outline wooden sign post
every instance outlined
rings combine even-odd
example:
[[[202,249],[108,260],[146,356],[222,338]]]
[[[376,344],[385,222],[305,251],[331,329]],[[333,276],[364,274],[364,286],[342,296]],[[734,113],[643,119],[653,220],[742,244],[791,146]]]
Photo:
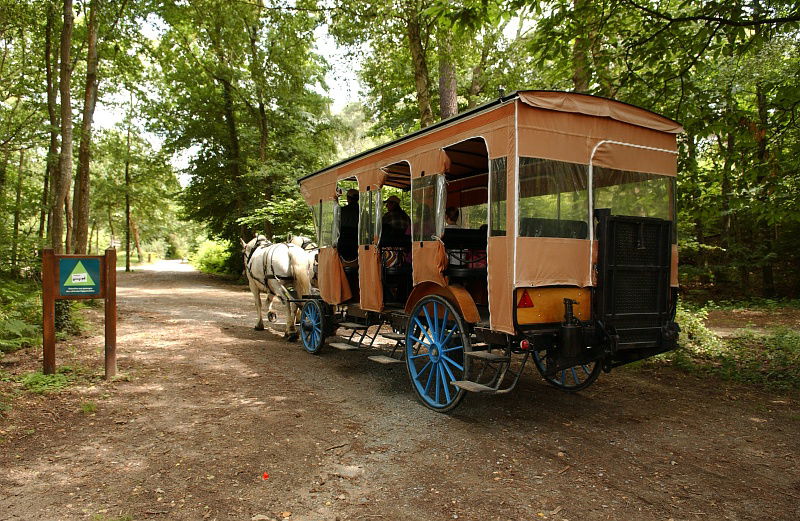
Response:
[[[73,255],[55,254],[52,249],[44,249],[42,255],[43,338],[43,374],[54,374],[56,369],[55,358],[55,301],[59,299],[69,300],[103,298],[105,313],[105,378],[109,379],[116,374],[116,249],[108,248],[102,256]]]

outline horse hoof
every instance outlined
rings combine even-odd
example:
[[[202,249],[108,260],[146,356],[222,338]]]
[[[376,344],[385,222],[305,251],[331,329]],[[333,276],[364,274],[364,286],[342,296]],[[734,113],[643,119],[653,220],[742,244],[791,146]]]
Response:
[[[268,312],[267,314],[267,318],[269,322],[276,322],[277,318],[277,314],[273,312]]]
[[[264,326],[259,324],[254,327],[254,330],[259,331],[263,331],[265,329]]]

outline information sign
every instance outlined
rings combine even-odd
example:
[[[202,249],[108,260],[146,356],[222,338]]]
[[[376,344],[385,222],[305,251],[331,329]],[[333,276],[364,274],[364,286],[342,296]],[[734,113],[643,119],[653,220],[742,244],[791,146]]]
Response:
[[[63,296],[80,295],[85,296],[96,295],[100,296],[101,290],[100,259],[96,258],[59,258],[59,295]]]

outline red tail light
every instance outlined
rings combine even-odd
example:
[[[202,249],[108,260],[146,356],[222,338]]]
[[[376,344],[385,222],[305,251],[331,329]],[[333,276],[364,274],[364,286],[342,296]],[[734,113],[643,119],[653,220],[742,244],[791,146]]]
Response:
[[[523,290],[522,296],[520,300],[517,305],[518,308],[530,308],[534,307],[532,300],[529,295],[527,290]]]
[[[520,341],[520,349],[526,351],[530,349],[530,344],[528,340],[526,339],[524,339]]]

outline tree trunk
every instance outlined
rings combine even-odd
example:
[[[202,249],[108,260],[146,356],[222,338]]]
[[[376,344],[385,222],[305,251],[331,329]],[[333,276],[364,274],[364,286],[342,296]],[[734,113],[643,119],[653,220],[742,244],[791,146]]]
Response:
[[[55,253],[63,253],[64,214],[63,210],[69,191],[72,172],[72,124],[70,86],[71,70],[70,55],[73,23],[72,0],[64,0],[63,14],[64,18],[64,24],[61,36],[60,55],[60,83],[59,87],[61,99],[61,149],[59,159],[59,172],[53,185],[52,216],[50,226],[50,240]]]
[[[131,216],[130,221],[131,230],[133,235],[134,243],[137,252],[137,256],[139,263],[143,263],[143,255],[140,243],[140,239],[139,230],[135,220]]]
[[[10,159],[11,149],[7,147],[3,149],[2,156],[2,160],[0,160],[0,201],[2,200],[4,189],[6,183],[7,175],[7,170]]]
[[[92,252],[92,240],[94,236],[97,226],[97,221],[95,218],[92,222],[92,226],[90,231],[89,234],[87,244],[87,254],[91,254]],[[99,248],[97,251],[98,251],[99,254]]]
[[[451,37],[445,30],[440,29],[438,33],[439,50],[439,83],[440,105],[440,119],[444,120],[450,117],[454,116],[458,113],[457,96],[457,84],[456,71],[453,62]]]
[[[111,245],[114,245],[116,239],[112,215],[111,207],[110,205],[106,207],[107,211],[107,215],[110,233],[111,234],[110,241]]]
[[[17,173],[15,201],[13,223],[11,261],[12,267],[15,271],[17,268],[17,259],[19,232],[19,228],[21,208],[21,197],[25,150],[20,148],[19,165]]]
[[[88,25],[87,70],[81,131],[78,159],[78,171],[75,184],[73,200],[74,204],[74,253],[85,254],[87,246],[89,221],[90,162],[91,158],[92,123],[97,99],[98,83],[97,73],[98,65],[97,42],[97,18],[98,0],[91,0]]]
[[[73,211],[72,202],[69,191],[67,191],[64,207],[65,225],[66,232],[65,235],[65,252],[69,252],[73,251]]]
[[[420,117],[420,126],[423,128],[430,126],[434,121],[431,105],[430,84],[428,67],[426,59],[425,52],[422,42],[422,38],[418,12],[412,12],[407,20],[407,36],[412,59],[417,100]]]
[[[58,129],[57,94],[53,76],[53,63],[57,64],[57,56],[53,56],[52,35],[55,22],[55,15],[52,2],[47,2],[47,18],[45,30],[45,51],[44,55],[47,101],[47,108],[50,126],[50,141],[46,160],[45,177],[43,185],[42,208],[40,218],[40,239],[47,229],[47,239],[50,243],[50,222],[52,214],[52,194],[58,174],[58,151],[59,147],[58,136]]]
[[[588,91],[590,75],[588,59],[589,44],[587,24],[585,19],[586,3],[587,0],[572,0],[573,6],[574,17],[579,28],[579,33],[576,37],[573,46],[573,87],[576,92],[584,93]]]
[[[126,224],[125,231],[125,249],[126,253],[125,258],[125,271],[130,273],[130,183],[130,159],[131,137],[131,131],[130,127],[132,114],[129,114],[129,117],[127,133],[127,147],[125,163],[125,220]]]
[[[239,137],[236,123],[231,83],[226,79],[221,79],[223,90],[223,94],[225,118],[229,139],[228,158],[232,179],[236,180],[237,191],[236,196],[236,210],[238,218],[242,216],[244,208],[244,202],[239,181],[241,177],[241,161]],[[247,225],[241,224],[239,231],[240,238],[247,239]]]

